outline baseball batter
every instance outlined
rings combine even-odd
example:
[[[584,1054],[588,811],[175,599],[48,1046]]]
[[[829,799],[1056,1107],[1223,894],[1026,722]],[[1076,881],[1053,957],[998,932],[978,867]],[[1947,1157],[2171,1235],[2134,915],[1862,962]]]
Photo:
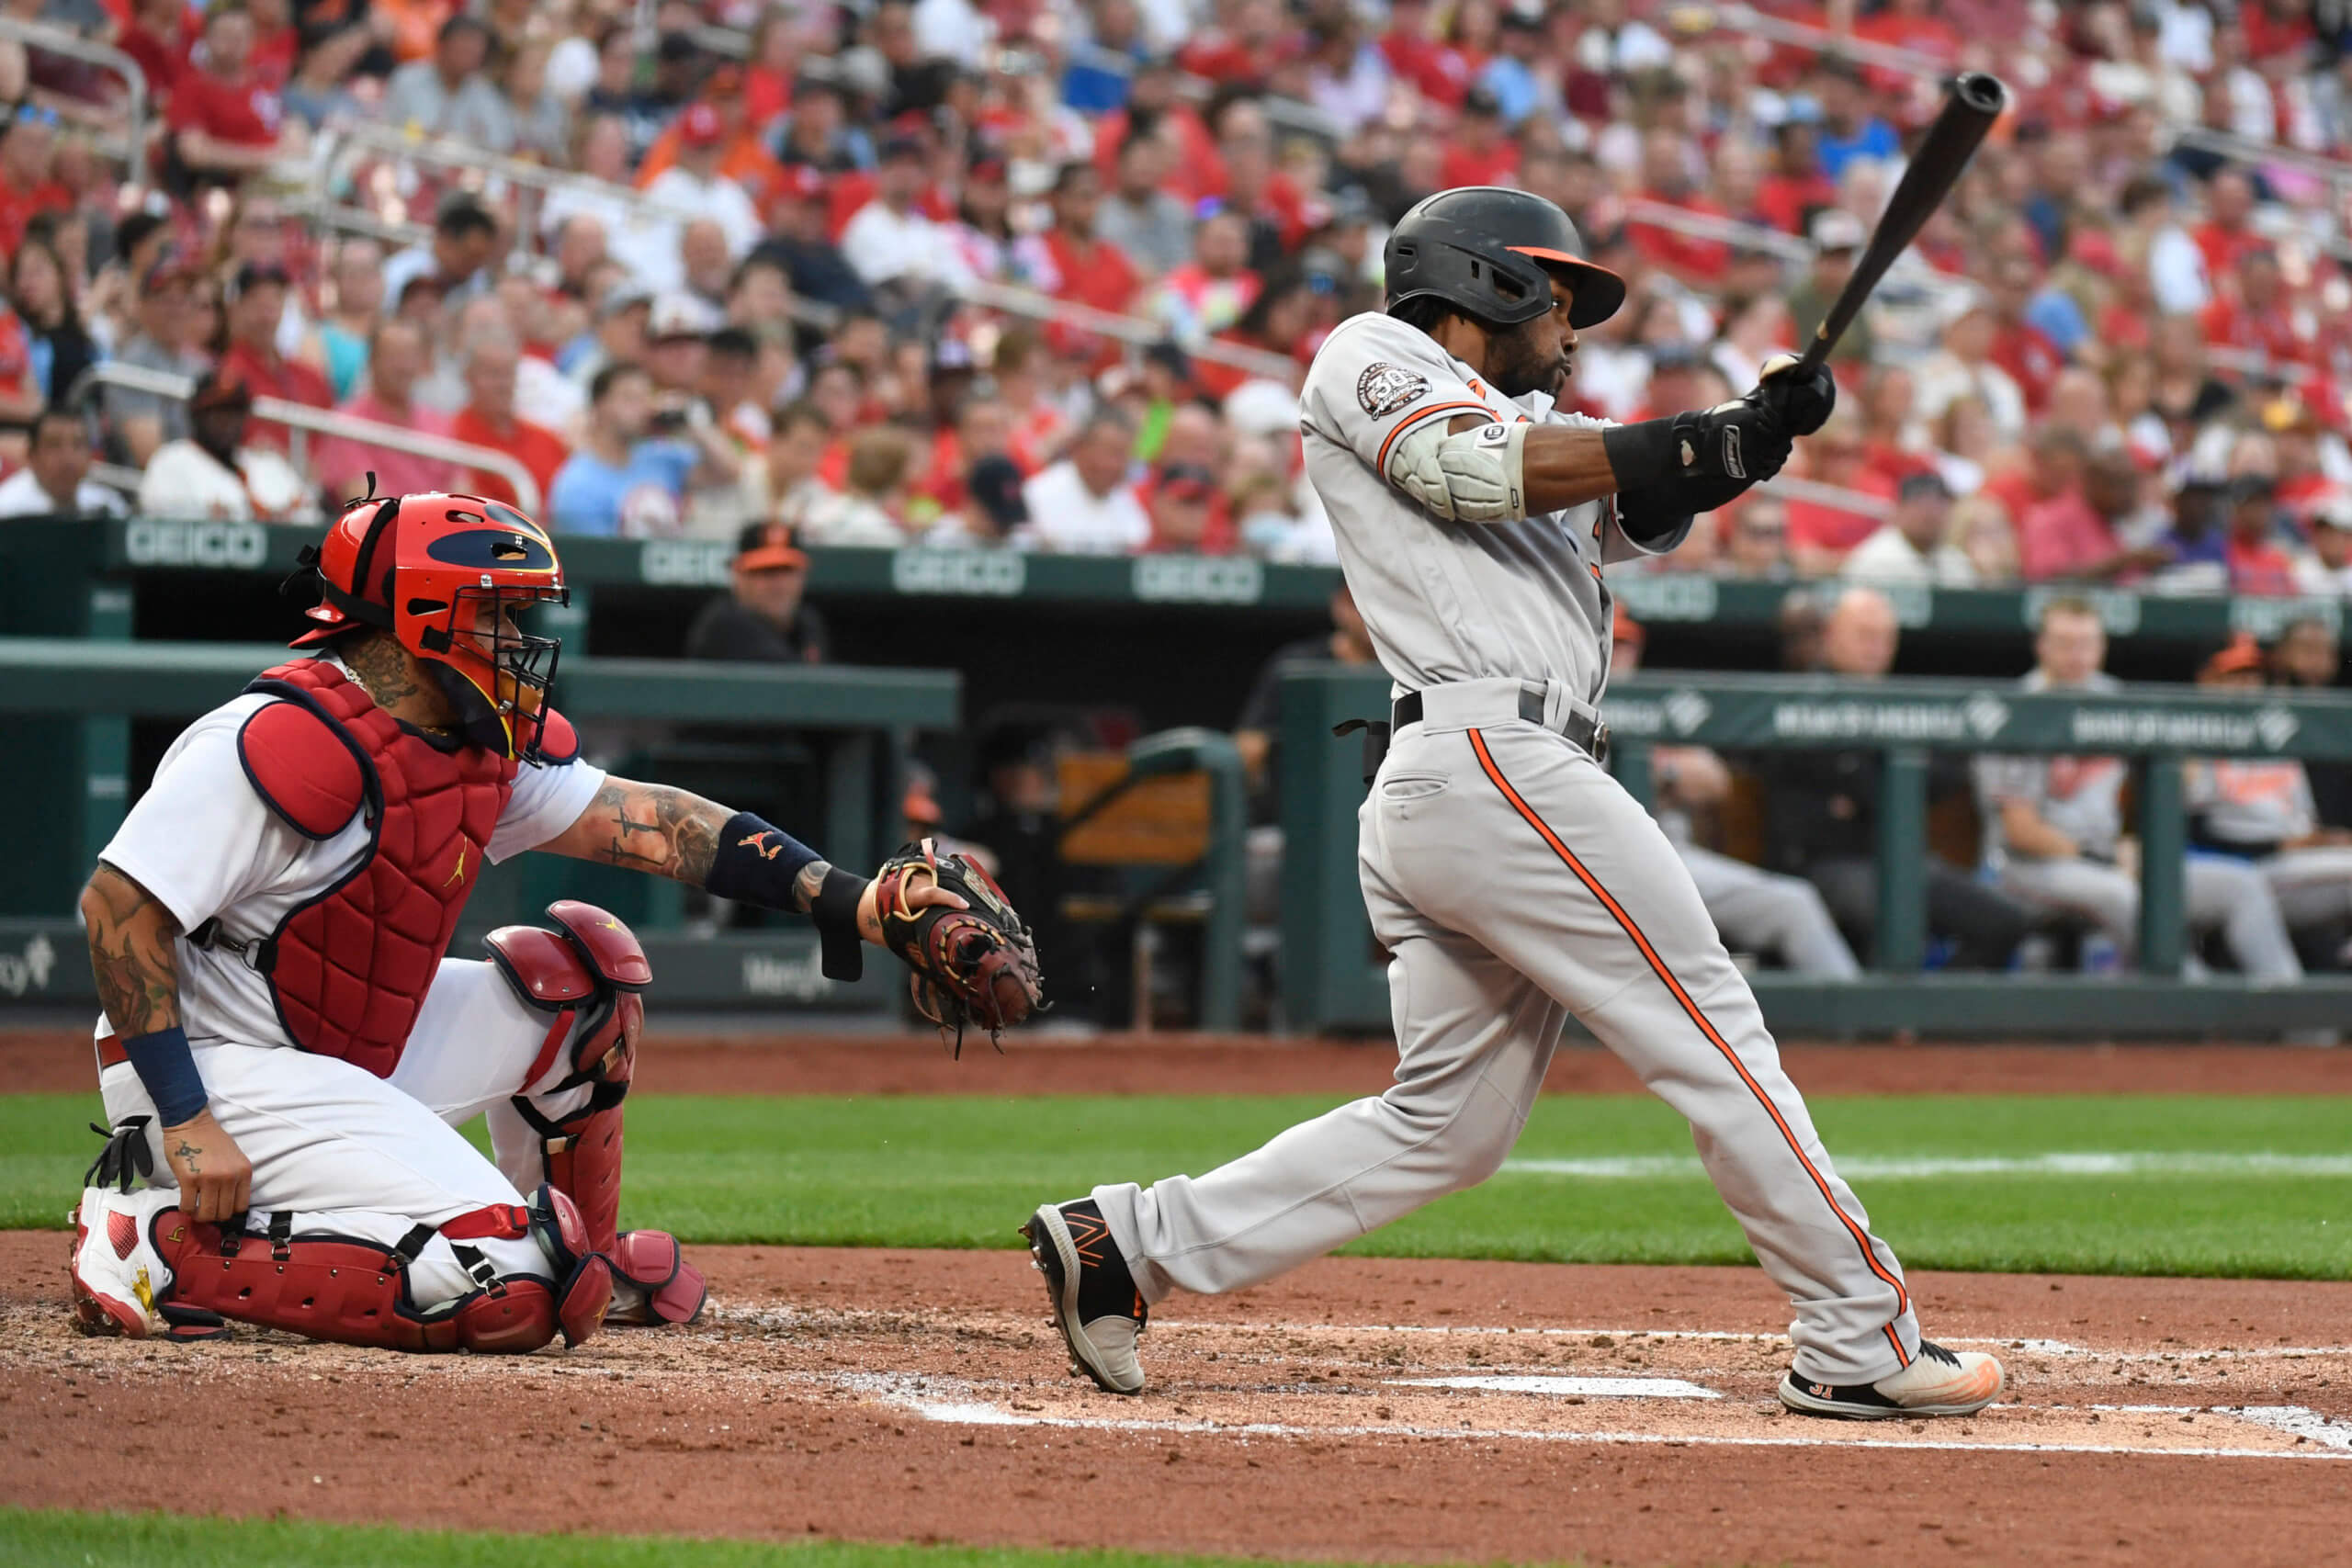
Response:
[[[1024,1225],[1075,1365],[1107,1391],[1141,1390],[1136,1342],[1151,1304],[1178,1288],[1214,1293],[1261,1282],[1498,1170],[1521,1131],[1570,1012],[1690,1121],[1702,1160],[1766,1269],[1794,1303],[1794,1360],[1779,1393],[1796,1411],[1851,1417],[1968,1414],[1998,1396],[1999,1363],[1924,1342],[1899,1264],[1827,1157],[1760,1016],[1670,842],[1598,761],[1612,612],[1603,566],[1679,545],[1691,521],[1771,475],[1831,411],[1833,384],[1779,366],[1737,401],[1617,427],[1555,410],[1581,329],[1609,318],[1625,296],[1622,279],[1585,261],[1572,224],[1555,205],[1519,191],[1476,186],[1431,196],[1402,218],[1386,244],[1387,314],[1355,317],[1333,331],[1306,376],[1301,419],[1308,472],[1332,519],[1343,570],[1394,690],[1391,744],[1360,814],[1360,876],[1375,933],[1385,948],[1400,1063],[1389,1091],[1338,1109],[1203,1177],[1100,1186],[1088,1197],[1039,1208]]]
[[[550,908],[556,929],[505,927],[487,938],[488,963],[444,957],[482,863],[534,848],[677,878],[720,896],[813,915],[828,975],[855,978],[863,939],[893,946],[994,925],[905,851],[871,881],[835,867],[773,825],[673,788],[612,777],[581,759],[571,728],[546,701],[558,644],[519,629],[519,612],[566,594],[552,541],[519,512],[473,497],[427,494],[354,502],[307,558],[323,593],[302,657],[275,668],[181,734],[102,857],[82,901],[99,996],[98,1077],[111,1132],[79,1202],[70,1274],[78,1319],[92,1332],[211,1338],[232,1318],[318,1338],[412,1350],[533,1351],[560,1332],[573,1344],[607,1325],[690,1322],[707,1296],[703,1280],[665,1233],[617,1230],[623,1121],[650,966],[628,928],[602,910],[567,900]],[[915,965],[944,1017],[962,998],[960,976]],[[455,1128],[486,1111],[495,1160],[483,1157]]]
[[[2125,852],[2120,794],[2129,772],[2123,760],[2113,756],[1989,755],[1976,760],[1976,779],[1985,835],[1985,858],[2004,891],[2041,909],[2075,915],[2089,920],[2127,955],[2137,950],[2140,901],[2138,877],[2119,863]],[[2183,869],[2188,921],[2194,930],[2221,931],[2239,969],[2250,978],[2277,983],[2297,981],[2303,975],[2276,896],[2262,872],[2241,858],[2192,852]],[[2118,682],[2102,672],[2107,639],[2096,608],[2080,600],[2052,599],[2042,610],[2036,640],[2037,664],[2019,682],[2028,692],[2116,689]]]

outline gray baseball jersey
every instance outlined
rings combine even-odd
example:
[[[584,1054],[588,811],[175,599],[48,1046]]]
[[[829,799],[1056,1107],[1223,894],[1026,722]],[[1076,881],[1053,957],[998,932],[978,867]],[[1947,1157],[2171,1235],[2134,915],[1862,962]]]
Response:
[[[1557,728],[1559,702],[1596,703],[1607,680],[1611,610],[1601,565],[1643,551],[1622,536],[1611,503],[1589,503],[1512,524],[1460,524],[1434,518],[1385,477],[1395,444],[1423,424],[1459,417],[1597,426],[1537,397],[1505,400],[1416,328],[1370,314],[1347,321],[1325,343],[1306,378],[1301,415],[1307,472],[1329,511],[1342,566],[1383,665],[1398,683],[1424,694],[1424,718],[1398,731],[1359,816],[1359,873],[1374,932],[1386,951],[1400,1066],[1387,1093],[1337,1109],[1202,1177],[1098,1186],[1092,1194],[1147,1302],[1179,1289],[1223,1292],[1259,1282],[1496,1171],[1518,1136],[1570,1012],[1691,1122],[1706,1167],[1764,1266],[1794,1303],[1795,1373],[1827,1383],[1873,1382],[1912,1363],[1919,1335],[1899,1265],[1829,1161],[1747,988],[1677,851],[1638,803]],[[1549,726],[1521,719],[1526,687],[1542,684]]]
[[[2192,761],[2186,771],[2186,791],[2188,808],[2204,816],[2210,836],[2222,843],[2259,848],[2312,833],[2316,827],[2316,811],[2307,773],[2301,762],[2290,760],[2218,759]]]
[[[1976,786],[1983,804],[1985,860],[1997,864],[2009,852],[2005,844],[1998,807],[2007,800],[2026,801],[2049,826],[2068,836],[2089,855],[2112,860],[2122,832],[2120,793],[2129,771],[2118,757],[2049,755],[1988,755],[1976,760]],[[2022,690],[2039,693],[2052,689],[2044,673],[2037,669],[2020,681]],[[2081,689],[2095,691],[2116,691],[2120,683],[2102,673],[2094,673]]]
[[[1531,421],[1600,430],[1606,423],[1556,410],[1543,393],[1506,399],[1421,331],[1385,315],[1367,312],[1340,324],[1319,349],[1304,384],[1301,421],[1306,472],[1329,511],[1343,570],[1384,668],[1408,690],[1474,679],[1514,677],[1538,684],[1556,680],[1574,697],[1597,705],[1606,682],[1612,604],[1600,566],[1650,552],[1623,536],[1611,504],[1594,502],[1511,524],[1454,523],[1434,518],[1385,479],[1395,443],[1426,422],[1476,416],[1494,422]],[[1655,547],[1670,550],[1679,534]]]

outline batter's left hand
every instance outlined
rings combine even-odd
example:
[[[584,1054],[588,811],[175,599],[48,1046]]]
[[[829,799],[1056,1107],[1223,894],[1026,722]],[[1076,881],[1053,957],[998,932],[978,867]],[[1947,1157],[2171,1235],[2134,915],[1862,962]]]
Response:
[[[1817,367],[1808,373],[1799,374],[1797,355],[1777,355],[1764,363],[1758,386],[1747,398],[1775,411],[1791,436],[1807,436],[1818,431],[1835,409],[1837,391],[1834,378],[1826,367]]]

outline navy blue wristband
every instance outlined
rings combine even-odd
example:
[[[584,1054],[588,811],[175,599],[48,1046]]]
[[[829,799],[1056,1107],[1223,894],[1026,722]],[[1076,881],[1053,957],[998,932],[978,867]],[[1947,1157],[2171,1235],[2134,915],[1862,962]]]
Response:
[[[798,909],[793,886],[801,871],[823,857],[750,811],[738,813],[729,820],[720,834],[704,887],[715,897],[790,912]]]
[[[139,1036],[123,1038],[119,1043],[156,1109],[162,1126],[181,1125],[205,1111],[209,1100],[184,1028],[176,1025]]]

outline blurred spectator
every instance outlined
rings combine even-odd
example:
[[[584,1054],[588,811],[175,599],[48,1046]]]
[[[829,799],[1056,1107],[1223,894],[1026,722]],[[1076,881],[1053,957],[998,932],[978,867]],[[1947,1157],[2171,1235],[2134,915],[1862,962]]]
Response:
[[[824,662],[830,658],[830,637],[820,612],[804,602],[808,560],[790,526],[776,523],[752,523],[742,530],[732,564],[730,593],[709,602],[696,616],[687,635],[684,655],[689,659],[812,664]]]
[[[1777,869],[1806,876],[1820,892],[1855,951],[1867,953],[1874,946],[1878,903],[1876,819],[1883,758],[1874,749],[1839,751],[1778,750],[1765,755],[1762,769],[1767,780],[1767,840]],[[1955,964],[1967,968],[2003,969],[2029,925],[2029,916],[2014,900],[1930,855],[1925,864],[1928,930],[1955,943]],[[1899,632],[1893,605],[1877,590],[1857,586],[1842,591],[1824,621],[1818,656],[1821,669],[1851,680],[1883,678],[1893,667]]]
[[[1960,502],[1952,508],[1951,539],[1968,559],[1980,583],[1989,586],[2015,582],[2020,576],[2018,543],[2006,509],[1998,500],[1987,495],[1973,495]]]
[[[44,411],[34,422],[28,465],[0,483],[0,519],[36,517],[101,517],[124,515],[128,508],[119,493],[87,478],[93,458],[91,434],[86,415],[53,406]]]
[[[1860,220],[1839,209],[1826,209],[1812,220],[1809,233],[1815,255],[1804,281],[1792,292],[1787,302],[1797,337],[1810,341],[1852,274],[1854,262],[1868,237]],[[1873,356],[1876,342],[1868,309],[1858,314],[1832,353],[1833,361],[1864,363]]]
[[[2021,570],[2027,581],[2064,580],[2097,582],[2131,576],[2166,563],[2169,558],[2154,547],[2130,547],[2117,536],[2115,522],[2132,509],[2139,477],[2128,454],[2115,449],[2090,458],[2082,435],[2062,425],[2040,426],[2033,442],[2018,529]]]
[[[1817,889],[1803,877],[1770,872],[1696,842],[1693,818],[1713,813],[1732,795],[1732,775],[1721,758],[1705,747],[1659,744],[1651,750],[1656,819],[1687,867],[1722,940],[1735,952],[1770,953],[1792,971],[1830,979],[1855,979],[1860,968]],[[1646,635],[1620,603],[1614,610],[1610,672],[1612,678],[1636,674],[1641,666]]]
[[[647,183],[644,194],[649,200],[698,214],[716,223],[725,239],[728,259],[740,261],[762,237],[763,227],[745,186],[720,170],[720,159],[728,141],[728,129],[718,109],[707,102],[689,104],[679,117],[675,164]]]
[[[1157,134],[1130,133],[1118,151],[1114,188],[1101,197],[1095,215],[1095,233],[1149,275],[1164,274],[1183,264],[1192,255],[1193,222],[1183,203],[1163,187],[1170,171],[1166,144]]]
[[[383,118],[413,134],[452,137],[503,155],[514,150],[517,128],[510,107],[484,71],[490,46],[490,31],[477,17],[459,12],[440,25],[431,56],[401,65],[389,78],[384,96]]]
[[[1823,59],[1811,75],[1811,87],[1821,117],[1815,137],[1815,156],[1822,174],[1832,182],[1840,181],[1849,163],[1856,159],[1892,160],[1901,152],[1894,128],[1871,111],[1871,98],[1860,68],[1839,57]]]
[[[775,200],[772,229],[756,254],[775,261],[783,268],[796,294],[840,309],[865,309],[871,294],[865,280],[827,231],[830,188],[826,176],[807,164],[787,166]]]
[[[383,296],[399,307],[411,284],[423,279],[434,283],[446,302],[458,306],[492,286],[487,270],[498,253],[500,231],[497,219],[469,195],[460,194],[444,200],[436,213],[429,243],[401,252],[383,263]]]
[[[368,344],[381,315],[385,299],[381,247],[370,238],[350,237],[341,243],[332,273],[334,305],[317,325],[315,358],[322,365],[334,395],[339,400],[349,396],[357,385],[368,360]]]
[[[1230,528],[1216,530],[1215,513],[1217,492],[1215,474],[1205,467],[1190,464],[1163,466],[1152,486],[1148,509],[1152,535],[1145,547],[1149,553],[1220,554],[1230,548]]]
[[[2301,694],[2320,694],[2341,685],[2345,670],[2343,650],[2335,628],[2318,615],[2307,615],[2288,623],[2268,653],[2272,682]],[[2331,828],[2352,828],[2352,761],[2314,761],[2305,763],[2319,823]]]
[[[209,358],[196,346],[198,323],[193,306],[193,290],[198,269],[184,253],[167,247],[147,269],[138,293],[138,333],[120,346],[115,360],[125,366],[194,378],[204,373]],[[105,410],[130,465],[143,468],[160,446],[190,434],[186,402],[176,398],[112,386],[105,390]]]
[[[916,447],[908,433],[891,425],[877,425],[857,431],[850,439],[843,490],[814,500],[804,513],[800,531],[808,544],[819,546],[894,548],[907,541],[900,521]]]
[[[1020,468],[1007,456],[993,454],[980,457],[969,468],[960,505],[947,513],[924,536],[923,544],[934,547],[996,547],[1015,544],[1029,518]]]
[[[841,237],[841,252],[859,276],[870,287],[902,281],[910,286],[940,285],[954,288],[974,281],[950,234],[916,207],[925,181],[925,148],[921,141],[902,133],[886,141],[874,179],[874,197],[852,219]]]
[[[1982,405],[1998,439],[2013,442],[2025,436],[2028,412],[2025,396],[2015,378],[1993,358],[1999,324],[1992,305],[1973,299],[1962,306],[1942,333],[1940,347],[1919,365],[1915,373],[1917,405],[1920,417],[1933,422],[1956,400],[1969,397]]]
[[[2352,493],[2338,489],[2326,494],[2315,504],[2309,514],[2308,549],[2296,558],[2296,581],[2301,593],[2318,597],[2352,598]]]
[[[1150,311],[1182,341],[1196,341],[1232,325],[1255,299],[1260,285],[1258,275],[1249,267],[1249,227],[1244,218],[1227,209],[1204,217],[1193,232],[1193,259],[1168,273],[1153,297]]]
[[[24,331],[29,353],[31,383],[44,402],[62,401],[100,355],[81,321],[69,290],[65,266],[54,247],[45,240],[28,237],[17,248],[9,267],[9,301]]]
[[[1737,504],[1720,515],[1727,519],[1717,570],[1728,575],[1762,580],[1782,579],[1792,575],[1788,548],[1787,504],[1775,493],[1753,490]]]
[[[1978,584],[1976,570],[1967,555],[1949,539],[1952,501],[1951,491],[1939,473],[1917,472],[1901,480],[1891,517],[1846,556],[1841,574],[1849,581],[1878,584],[1970,588]]]
[[[2232,509],[2226,552],[2231,591],[2234,593],[2267,596],[2291,596],[2299,591],[2294,561],[2279,543],[2280,517],[2275,500],[2276,483],[2268,474],[2248,473],[2232,481]]]
[[[463,373],[468,400],[450,421],[448,434],[453,439],[505,452],[522,464],[537,483],[544,508],[570,448],[554,432],[518,417],[515,409],[521,350],[510,333],[496,331],[474,334],[466,344]],[[456,481],[461,491],[511,504],[520,504],[511,481],[483,469],[466,469]]]
[[[591,383],[585,432],[582,442],[557,475],[548,496],[549,523],[559,532],[637,537],[675,536],[682,528],[686,491],[699,478],[725,479],[735,474],[734,457],[708,425],[683,420],[665,436],[653,435],[654,401],[652,382],[641,366],[615,362],[599,370]]]
[[[1060,553],[1129,554],[1143,548],[1152,537],[1152,524],[1128,479],[1129,457],[1134,442],[1134,429],[1122,416],[1099,412],[1080,426],[1065,457],[1026,482],[1023,496],[1036,548]]]
[[[184,183],[238,184],[248,175],[267,169],[282,153],[281,107],[277,87],[254,72],[254,26],[247,8],[234,0],[226,0],[205,10],[200,50],[191,51],[190,67],[176,76],[166,119],[171,154]]]
[[[1029,285],[1047,293],[1115,314],[1125,312],[1140,287],[1140,275],[1117,244],[1098,237],[1099,179],[1091,163],[1075,161],[1061,165],[1050,196],[1052,220],[1049,228],[1017,243],[1013,253]],[[1115,345],[1088,337],[1086,341],[1115,351]]]
[[[1852,505],[1831,501],[1792,500],[1787,506],[1791,551],[1800,576],[1830,576],[1839,569],[1846,556],[1881,525],[1876,503],[1894,500],[1894,482],[1871,469],[1860,411],[1840,408],[1822,429],[1802,445],[1805,479],[1854,492],[1866,500]],[[1713,399],[1701,398],[1685,406],[1706,406]]]
[[[307,521],[313,510],[308,504],[308,486],[278,451],[249,443],[253,392],[234,371],[218,370],[202,377],[187,402],[190,435],[164,443],[146,466],[137,499],[137,513],[150,517],[279,522]]]
[[[4,122],[6,136],[0,142],[0,251],[13,251],[21,242],[33,217],[44,211],[69,212],[74,205],[73,193],[54,178],[55,130],[59,118],[54,109],[26,102]]]
[[[2251,862],[2263,873],[2309,966],[2335,969],[2347,966],[2346,937],[2352,934],[2352,829],[2323,826],[2304,764],[2290,759],[2228,758],[2189,760],[2185,783],[2192,846]],[[2221,690],[2258,691],[2264,684],[2264,657],[2251,637],[2241,634],[2199,670],[2198,684]]]
[[[2129,961],[2138,947],[2140,906],[2136,842],[2124,835],[2121,794],[2130,770],[2120,756],[1984,756],[1974,762],[1984,823],[1986,860],[2004,892],[2047,916],[2087,919]],[[2275,983],[2300,980],[2302,972],[2270,888],[2242,863],[2214,855],[2188,855],[2182,876],[2187,917],[2193,929],[2222,934],[2240,970],[2251,979]],[[2036,642],[2036,666],[2018,684],[2026,692],[2115,691],[2118,683],[2102,671],[2107,638],[2096,608],[2079,599],[2052,599],[2041,610]]]
[[[232,277],[227,293],[227,345],[219,361],[221,375],[246,389],[248,396],[266,396],[322,409],[333,406],[332,391],[323,375],[309,364],[287,357],[278,347],[279,326],[285,312],[290,284],[286,269],[275,264],[247,262]],[[287,442],[284,427],[266,423],[251,434],[253,442],[284,452]]]
[[[456,469],[449,462],[348,437],[335,436],[317,440],[311,468],[331,504],[376,495],[395,495],[461,490]],[[426,345],[421,333],[406,321],[395,320],[379,324],[370,343],[366,385],[337,411],[346,415],[424,435],[448,436],[449,420],[414,401],[414,388],[426,365]]]
[[[831,429],[824,413],[805,399],[788,405],[775,415],[764,453],[746,462],[743,479],[747,502],[759,518],[797,524],[816,502],[833,492],[818,476],[831,438]]]

